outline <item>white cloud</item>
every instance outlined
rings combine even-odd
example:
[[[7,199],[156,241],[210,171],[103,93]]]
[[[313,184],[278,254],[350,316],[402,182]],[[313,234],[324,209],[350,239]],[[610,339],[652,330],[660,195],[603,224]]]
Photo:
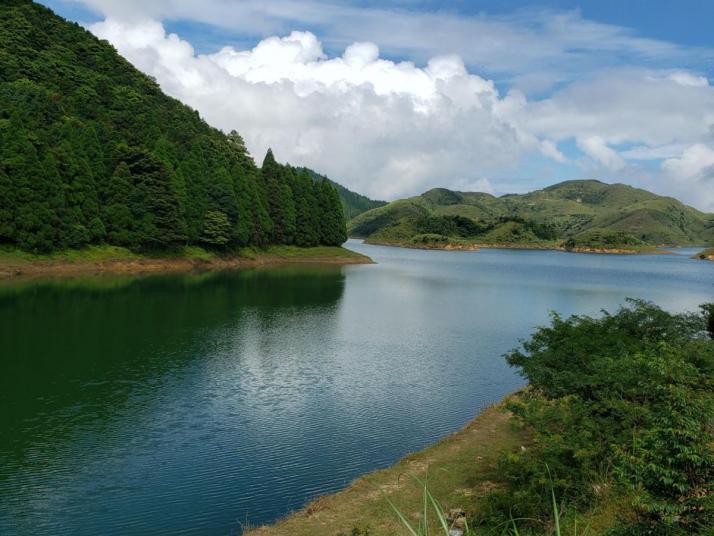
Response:
[[[667,158],[671,158],[680,155],[685,148],[687,144],[677,143],[651,147],[647,146],[638,146],[625,150],[620,153],[622,157],[628,160],[659,160]]]
[[[714,212],[714,148],[698,143],[686,148],[678,158],[671,158],[666,160],[661,164],[664,175],[663,179],[669,179],[671,187],[678,193],[681,198],[702,208]]]
[[[555,143],[550,140],[543,140],[540,144],[540,150],[543,155],[554,160],[558,162],[563,163],[567,161],[567,159],[557,147]]]
[[[409,62],[397,63],[379,58],[379,49],[372,43],[354,43],[340,57],[327,58],[317,37],[308,32],[293,32],[284,38],[269,37],[250,50],[237,50],[227,47],[212,55],[196,55],[191,45],[172,34],[167,35],[159,22],[148,20],[127,23],[109,19],[91,26],[93,32],[113,43],[119,51],[142,70],[156,77],[165,91],[199,110],[210,123],[225,130],[237,129],[244,135],[248,149],[259,160],[270,145],[279,159],[316,168],[360,192],[386,199],[419,193],[434,184],[451,184],[455,176],[468,183],[489,186],[479,181],[486,173],[516,165],[530,141],[502,113],[514,106],[513,96],[501,97],[492,82],[468,72],[458,55],[433,57],[423,69]]]
[[[577,82],[562,84],[562,89],[539,101],[514,88],[502,96],[494,82],[467,69],[461,55],[440,53],[421,65],[384,59],[376,42],[360,40],[345,44],[343,53],[330,55],[315,34],[303,31],[268,37],[249,50],[227,46],[210,55],[196,54],[190,43],[166,32],[159,21],[135,16],[139,11],[93,25],[90,30],[113,43],[138,68],[156,77],[165,91],[199,110],[209,123],[225,130],[238,129],[258,161],[271,145],[279,159],[316,169],[367,195],[389,199],[418,193],[436,185],[465,189],[465,185],[502,191],[495,178],[518,174],[523,156],[540,155],[559,165],[577,163],[594,176],[640,184],[649,173],[641,161],[680,158],[685,147],[710,143],[714,137],[714,90],[706,78],[684,69],[621,68],[595,71]],[[587,23],[575,13],[547,19],[536,18],[535,26],[510,20],[456,21],[448,18],[429,19],[429,33],[448,27],[455,31],[484,22],[483,35],[492,35],[495,27],[523,45],[522,58],[511,62],[509,68],[569,55],[551,40],[553,34],[574,47],[587,37],[566,37],[562,34],[574,26],[601,36],[600,48],[615,52],[623,47],[642,56],[676,56],[674,48],[647,41],[641,42],[626,32]],[[205,10],[225,8],[226,18],[249,7],[262,14],[260,3],[226,4],[209,2]],[[660,193],[679,194],[676,182],[655,177],[643,187],[658,188]],[[306,17],[343,18],[346,7],[320,16],[313,3],[306,5]],[[179,3],[174,16],[199,16],[190,2]],[[265,4],[281,10],[276,19],[289,20],[290,2]],[[166,17],[162,1],[147,7],[149,15]],[[571,140],[590,159],[577,161]],[[687,199],[703,208],[705,196],[691,195]],[[692,189],[709,187],[700,180],[689,180]],[[544,28],[551,33],[540,41],[535,35]],[[362,19],[376,10],[358,10]],[[387,43],[396,43],[397,36],[385,37]],[[537,71],[524,67],[524,76]],[[364,33],[375,36],[373,27]],[[131,11],[131,1],[122,8]],[[489,176],[491,183],[478,182]]]
[[[577,146],[589,156],[610,170],[617,171],[625,167],[625,162],[621,156],[614,150],[607,145],[604,139],[598,136],[592,136],[585,138],[577,138]]]
[[[653,147],[677,143],[693,143],[711,135],[714,124],[714,88],[708,85],[684,85],[657,71],[631,68],[622,68],[603,72],[568,86],[546,99],[535,102],[523,110],[518,121],[526,126],[528,130],[540,136],[547,136],[556,141],[572,138],[584,139],[595,136],[602,138],[609,145],[632,143]]]
[[[676,71],[668,75],[669,79],[683,86],[701,87],[705,87],[710,85],[706,77],[701,76],[697,76],[685,71]]]
[[[496,192],[494,187],[490,180],[484,177],[474,180],[457,180],[450,186],[453,190],[465,192],[480,192],[495,195]]]
[[[664,161],[661,168],[669,175],[679,180],[685,180],[700,177],[706,172],[710,172],[714,171],[714,149],[702,144],[695,144],[685,149],[679,158],[671,158]]]

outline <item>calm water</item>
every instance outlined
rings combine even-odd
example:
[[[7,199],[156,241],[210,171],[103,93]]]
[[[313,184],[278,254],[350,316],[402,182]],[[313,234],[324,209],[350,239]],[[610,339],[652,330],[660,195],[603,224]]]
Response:
[[[504,364],[501,355],[548,318],[548,311],[596,314],[601,307],[613,308],[629,297],[649,298],[672,310],[687,310],[714,298],[714,264],[688,259],[693,250],[658,256],[577,255],[557,252],[487,250],[473,253],[407,250],[352,244],[353,248],[372,256],[379,265],[325,268],[303,267],[213,274],[123,278],[102,277],[54,282],[19,282],[0,284],[0,534],[105,535],[158,534],[230,535],[240,533],[241,524],[271,521],[318,494],[341,488],[358,475],[389,464],[461,427],[482,407],[520,386],[522,381]]]

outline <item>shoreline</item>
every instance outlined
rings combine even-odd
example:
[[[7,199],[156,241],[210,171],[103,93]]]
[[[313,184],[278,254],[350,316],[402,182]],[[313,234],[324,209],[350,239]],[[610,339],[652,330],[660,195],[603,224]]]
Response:
[[[498,460],[502,452],[515,451],[530,443],[531,439],[527,433],[512,426],[512,414],[505,409],[505,403],[518,393],[514,393],[497,402],[486,406],[459,430],[443,437],[436,442],[418,451],[407,454],[389,466],[363,474],[338,491],[315,497],[300,509],[289,513],[270,524],[246,527],[243,536],[329,536],[353,534],[353,528],[375,536],[401,533],[402,526],[389,507],[385,496],[402,506],[409,504],[409,511],[418,511],[423,490],[408,475],[424,478],[428,474],[440,476],[430,481],[430,489],[439,499],[447,511],[451,508],[463,509],[469,515],[477,512],[479,500],[489,492],[499,487]]]
[[[694,259],[709,261],[714,261],[714,248],[708,248],[698,253],[693,256]]]
[[[498,243],[481,243],[463,244],[458,242],[432,245],[396,242],[370,241],[364,238],[364,244],[411,249],[453,251],[478,251],[482,249],[534,250],[545,251],[559,251],[567,253],[596,254],[621,255],[652,255],[671,254],[659,248],[667,246],[660,246],[643,249],[609,248],[580,247],[570,248],[548,244],[520,244]]]
[[[343,247],[331,247],[303,248],[279,246],[262,249],[250,249],[226,256],[207,254],[188,256],[148,256],[132,254],[120,254],[115,257],[94,259],[89,255],[75,259],[54,258],[21,254],[5,256],[0,255],[0,281],[18,278],[51,277],[66,277],[86,275],[111,274],[134,275],[235,269],[292,264],[319,264],[334,265],[375,264],[371,258]]]

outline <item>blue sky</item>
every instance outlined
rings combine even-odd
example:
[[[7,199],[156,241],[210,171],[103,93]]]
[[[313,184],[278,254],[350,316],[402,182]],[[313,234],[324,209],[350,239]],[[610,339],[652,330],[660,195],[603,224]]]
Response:
[[[681,198],[703,209],[714,211],[714,45],[710,21],[714,19],[714,2],[699,0],[669,1],[519,1],[427,1],[233,0],[46,0],[42,3],[112,42],[137,67],[155,76],[165,91],[198,109],[208,122],[226,130],[238,128],[257,160],[269,145],[284,160],[317,168],[358,191],[386,199],[411,195],[434,186],[485,190],[496,194],[533,189],[561,180],[585,177],[624,182]]]
[[[467,0],[446,1],[357,2],[352,4],[368,7],[389,5],[419,11],[433,11],[444,10],[462,14],[475,15],[483,13],[502,15],[525,9],[579,10],[585,18],[599,22],[630,28],[642,36],[669,41],[689,46],[712,46],[711,22],[714,18],[714,2],[707,0],[634,0],[620,1],[608,0],[575,2],[562,0],[552,0],[537,2],[530,2],[522,0],[479,1]],[[208,52],[229,42],[240,43],[266,36],[258,34],[246,35],[235,34],[228,29],[217,30],[209,25],[196,24],[189,21],[170,21],[171,31],[179,31],[193,42],[201,42],[200,52]],[[103,18],[101,12],[79,3],[65,0],[42,0],[41,3],[68,19],[84,22],[95,22]],[[304,27],[309,30],[318,28]]]

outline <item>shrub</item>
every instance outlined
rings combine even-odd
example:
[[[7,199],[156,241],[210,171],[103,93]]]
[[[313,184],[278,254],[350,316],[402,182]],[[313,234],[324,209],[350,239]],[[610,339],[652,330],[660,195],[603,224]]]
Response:
[[[629,523],[632,533],[651,534],[701,533],[714,522],[711,493],[714,470],[712,446],[714,342],[706,331],[713,305],[703,305],[701,314],[672,314],[644,301],[634,301],[614,314],[605,313],[599,319],[578,315],[565,319],[553,314],[551,327],[542,327],[520,348],[505,357],[528,381],[531,387],[510,406],[520,423],[534,431],[534,445],[522,452],[505,457],[500,464],[509,484],[507,490],[491,496],[485,515],[492,520],[505,520],[511,515],[548,519],[550,490],[575,506],[591,506],[603,489],[613,486],[624,497],[629,497],[634,515]],[[545,467],[551,467],[552,482]]]

